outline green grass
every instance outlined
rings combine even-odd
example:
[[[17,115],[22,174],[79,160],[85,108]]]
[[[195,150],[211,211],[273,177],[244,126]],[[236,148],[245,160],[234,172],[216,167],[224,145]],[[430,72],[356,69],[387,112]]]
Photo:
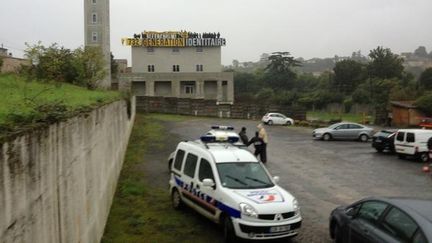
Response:
[[[316,112],[310,111],[308,111],[306,117],[307,120],[312,120],[327,121],[340,119],[343,121],[355,122],[360,123],[364,123],[365,120],[372,121],[373,121],[373,117],[372,116],[368,116],[367,113],[364,117],[362,114],[339,113],[321,112],[314,111]]]
[[[198,216],[190,210],[182,211],[177,211],[172,208],[167,186],[161,188],[150,185],[146,178],[145,162],[145,157],[148,152],[161,153],[167,149],[165,144],[168,139],[172,139],[167,133],[161,122],[190,119],[191,117],[176,116],[155,114],[142,114],[138,113],[128,146],[127,152],[108,220],[101,243],[130,243],[143,242],[148,243],[171,242],[175,243],[184,242],[205,242],[210,243],[215,241],[211,234],[207,233],[212,224],[207,220]]]
[[[121,98],[121,93],[112,91],[92,91],[85,88],[63,83],[52,83],[33,81],[27,81],[22,77],[14,75],[0,75],[0,128],[7,128],[12,129],[17,126],[21,126],[42,121],[47,118],[54,116],[57,118],[66,117],[77,111],[87,109],[114,101]],[[45,113],[52,113],[49,117]]]

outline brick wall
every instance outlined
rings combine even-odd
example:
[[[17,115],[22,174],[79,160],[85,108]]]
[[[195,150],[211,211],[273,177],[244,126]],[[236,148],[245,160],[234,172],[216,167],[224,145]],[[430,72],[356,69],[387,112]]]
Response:
[[[193,99],[185,98],[172,98],[139,96],[141,97],[136,97],[136,105],[137,111],[187,115],[218,117],[224,117],[246,119],[260,119],[266,112],[278,112],[283,114],[296,120],[306,120],[306,111],[302,109],[297,109],[287,106],[268,104],[261,104],[242,102],[237,102],[232,105],[228,104],[221,104],[217,105],[216,100]]]

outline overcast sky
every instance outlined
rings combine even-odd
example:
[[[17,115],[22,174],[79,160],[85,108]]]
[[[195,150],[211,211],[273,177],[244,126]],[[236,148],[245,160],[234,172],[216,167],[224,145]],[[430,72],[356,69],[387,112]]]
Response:
[[[126,58],[130,60],[130,47],[121,46],[121,38],[146,30],[164,31],[171,30],[186,30],[196,32],[220,32],[227,40],[227,46],[222,48],[222,61],[224,65],[231,64],[233,59],[241,61],[257,61],[262,53],[268,53],[276,51],[289,51],[295,57],[311,58],[318,57],[349,56],[353,51],[361,50],[364,55],[379,45],[390,48],[396,53],[413,51],[420,45],[426,46],[428,52],[432,51],[432,0],[162,0],[111,0],[111,50],[116,58]],[[83,0],[0,0],[0,42],[16,56],[22,56],[22,51],[25,47],[24,42],[35,43],[40,40],[46,45],[56,42],[68,48],[75,48],[84,44]]]

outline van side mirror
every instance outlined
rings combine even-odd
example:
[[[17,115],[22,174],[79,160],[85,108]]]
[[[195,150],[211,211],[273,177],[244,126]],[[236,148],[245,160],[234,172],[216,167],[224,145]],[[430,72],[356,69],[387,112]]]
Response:
[[[345,211],[345,212],[347,216],[354,217],[356,213],[356,209],[355,211],[354,208],[350,208]]]
[[[204,182],[202,182],[204,187],[210,187],[214,189],[215,184],[213,180],[214,179],[211,179],[207,178],[202,181]]]
[[[274,183],[276,183],[276,184],[280,181],[280,177],[278,176],[274,176],[273,179]]]

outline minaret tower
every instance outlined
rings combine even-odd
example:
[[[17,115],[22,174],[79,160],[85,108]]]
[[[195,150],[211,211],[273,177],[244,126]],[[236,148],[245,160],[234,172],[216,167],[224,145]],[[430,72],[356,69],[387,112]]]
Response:
[[[105,59],[107,75],[104,80],[101,80],[98,86],[101,88],[109,89],[111,86],[111,67],[110,44],[110,21],[109,0],[84,0],[84,4],[85,32],[84,36],[85,38],[85,46],[97,46],[101,47]]]

